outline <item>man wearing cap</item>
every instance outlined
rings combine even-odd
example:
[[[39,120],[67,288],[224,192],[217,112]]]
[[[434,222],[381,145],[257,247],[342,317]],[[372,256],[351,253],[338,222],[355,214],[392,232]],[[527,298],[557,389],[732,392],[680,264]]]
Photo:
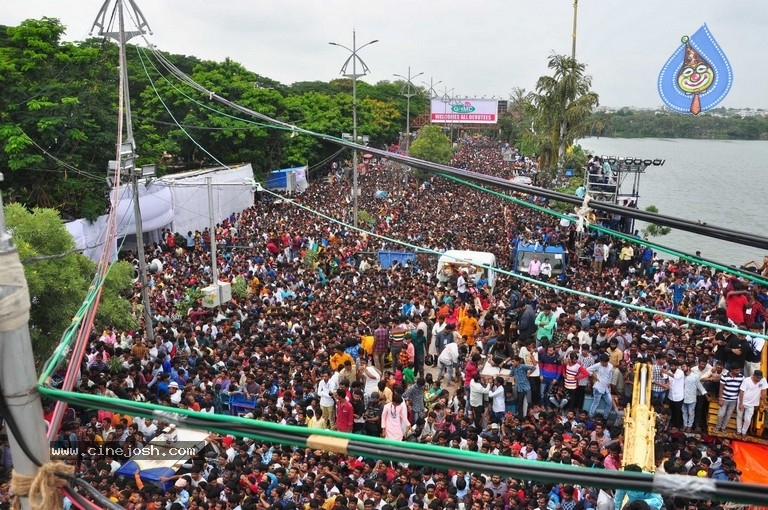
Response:
[[[169,396],[171,403],[177,405],[181,402],[182,394],[180,390],[179,385],[176,381],[173,381],[168,384]]]
[[[189,493],[187,490],[188,482],[186,477],[180,477],[174,484],[176,491],[176,498],[174,502],[181,504],[183,508],[187,508],[189,503]]]
[[[744,379],[740,387],[738,400],[737,417],[737,434],[741,434],[741,439],[745,440],[750,427],[755,408],[761,405],[766,406],[766,389],[768,389],[768,383],[764,377],[761,370],[755,370],[750,377]]]

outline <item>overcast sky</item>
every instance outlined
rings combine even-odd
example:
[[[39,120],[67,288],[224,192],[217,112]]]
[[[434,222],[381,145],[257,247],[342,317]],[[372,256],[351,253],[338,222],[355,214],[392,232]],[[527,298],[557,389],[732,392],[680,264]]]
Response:
[[[573,14],[572,0],[406,0],[136,0],[155,34],[149,39],[163,51],[219,61],[229,57],[254,72],[286,84],[303,81],[335,79],[348,54],[344,49],[327,45],[330,40],[351,47],[353,26],[357,31],[358,46],[377,38],[379,42],[359,52],[372,71],[365,81],[395,80],[392,74],[425,73],[413,82],[442,81],[437,88],[442,94],[444,86],[462,96],[508,98],[514,86],[532,90],[538,77],[547,72],[546,63],[551,52],[570,54]],[[768,108],[768,0],[580,0],[578,10],[577,58],[586,63],[602,105],[652,107],[662,105],[655,86],[659,71],[684,36],[693,33],[705,22],[732,64],[734,84],[722,107]],[[85,40],[103,0],[6,0],[0,12],[0,24],[15,25],[26,18],[56,17],[67,27],[66,40]]]

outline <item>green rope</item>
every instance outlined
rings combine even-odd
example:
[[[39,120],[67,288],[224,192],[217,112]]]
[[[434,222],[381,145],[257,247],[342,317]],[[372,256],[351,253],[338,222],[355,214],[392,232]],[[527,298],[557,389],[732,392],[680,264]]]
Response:
[[[249,437],[259,441],[274,443],[276,439],[268,433],[280,433],[280,443],[303,448],[309,447],[307,440],[310,436],[320,436],[350,441],[347,453],[354,454],[356,442],[376,446],[375,455],[377,459],[400,462],[401,458],[393,448],[401,449],[405,446],[421,455],[418,463],[443,469],[447,463],[439,458],[450,455],[458,462],[465,459],[481,466],[486,461],[499,462],[500,456],[422,443],[397,441],[378,437],[348,433],[325,429],[313,429],[229,415],[202,413],[187,409],[171,408],[156,404],[109,398],[88,394],[79,394],[43,386],[38,389],[44,397],[74,405],[108,410],[122,414],[128,408],[133,416],[159,420],[185,428],[203,429],[210,432],[237,437]],[[591,477],[594,473],[593,469],[579,466],[557,465],[558,475],[543,471],[544,465],[541,461],[510,457],[504,457],[504,464],[530,470],[531,479],[553,482],[572,476]],[[600,477],[604,487],[621,488],[623,480]],[[231,427],[236,424],[247,427],[247,429]]]
[[[646,240],[641,240],[632,236],[589,222],[588,228],[634,243],[648,246],[658,251],[711,268],[738,275],[757,283],[768,286],[768,281],[756,274],[712,261],[708,261],[686,253]],[[438,174],[447,179],[483,191],[525,207],[566,220],[573,223],[577,222],[577,218],[520,199],[462,179],[446,174]]]

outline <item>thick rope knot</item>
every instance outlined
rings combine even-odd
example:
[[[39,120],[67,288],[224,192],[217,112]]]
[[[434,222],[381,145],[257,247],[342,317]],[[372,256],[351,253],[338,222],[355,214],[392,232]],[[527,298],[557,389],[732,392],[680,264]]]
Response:
[[[577,220],[576,225],[576,231],[579,233],[583,233],[589,225],[589,215],[592,210],[588,205],[591,199],[591,197],[587,194],[585,194],[582,204],[580,208],[576,209]]]
[[[72,475],[75,467],[59,462],[50,462],[39,468],[35,476],[22,476],[16,470],[12,471],[11,492],[15,495],[12,508],[18,510],[21,506],[19,498],[23,496],[28,497],[32,510],[63,510],[63,497],[59,490],[67,484],[66,480],[56,476],[57,472]]]

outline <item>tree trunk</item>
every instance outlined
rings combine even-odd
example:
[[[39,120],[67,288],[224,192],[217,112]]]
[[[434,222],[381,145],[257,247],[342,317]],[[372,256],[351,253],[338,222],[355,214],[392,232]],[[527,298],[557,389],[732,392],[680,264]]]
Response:
[[[567,128],[567,123],[564,119],[561,123],[560,128],[559,143],[558,148],[557,167],[558,171],[563,170],[564,164],[565,154],[567,146],[566,134]]]

